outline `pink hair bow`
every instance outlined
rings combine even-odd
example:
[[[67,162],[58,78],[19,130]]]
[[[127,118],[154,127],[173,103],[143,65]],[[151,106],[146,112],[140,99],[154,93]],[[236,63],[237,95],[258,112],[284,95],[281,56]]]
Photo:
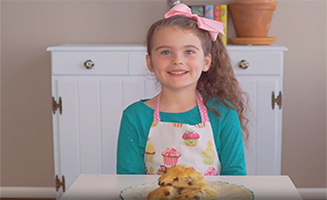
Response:
[[[182,3],[178,3],[165,14],[164,17],[167,18],[174,16],[183,16],[191,18],[196,20],[197,22],[198,28],[208,31],[210,35],[212,40],[215,41],[219,33],[222,33],[224,36],[224,29],[225,23],[207,18],[198,16],[197,14],[192,14],[191,9],[186,5]]]

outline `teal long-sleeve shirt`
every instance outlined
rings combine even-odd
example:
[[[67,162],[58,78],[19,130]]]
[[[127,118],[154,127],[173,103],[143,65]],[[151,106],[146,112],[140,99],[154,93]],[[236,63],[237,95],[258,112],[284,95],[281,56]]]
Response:
[[[120,127],[117,149],[117,174],[145,174],[145,168],[144,159],[145,149],[150,128],[153,121],[153,116],[154,110],[143,103],[146,100],[140,100],[127,107],[123,112]],[[219,175],[246,175],[246,171],[244,150],[241,127],[236,109],[229,108],[221,103],[217,103],[213,104],[212,100],[208,100],[208,105],[211,106],[215,105],[215,109],[219,112],[219,116],[207,109],[210,122],[212,127],[217,153],[220,160],[222,169]],[[201,118],[198,106],[186,112],[180,113],[172,113],[160,112],[161,121],[166,122],[174,122],[194,125],[201,122]]]

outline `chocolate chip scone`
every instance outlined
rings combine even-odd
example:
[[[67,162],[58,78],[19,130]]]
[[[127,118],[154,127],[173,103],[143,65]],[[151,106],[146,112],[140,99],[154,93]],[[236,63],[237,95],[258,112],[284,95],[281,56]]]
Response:
[[[181,190],[180,194],[177,195],[172,198],[172,200],[217,200],[218,198],[218,192],[212,187],[208,185],[200,188],[192,189],[185,189]]]
[[[147,197],[147,200],[170,200],[175,196],[179,194],[182,189],[180,188],[176,188],[172,186],[168,185],[166,186],[162,186],[149,193]]]
[[[186,165],[176,165],[166,170],[168,171],[158,179],[158,184],[161,186],[169,185],[180,188],[200,188],[205,184],[204,180],[204,176],[193,168]]]

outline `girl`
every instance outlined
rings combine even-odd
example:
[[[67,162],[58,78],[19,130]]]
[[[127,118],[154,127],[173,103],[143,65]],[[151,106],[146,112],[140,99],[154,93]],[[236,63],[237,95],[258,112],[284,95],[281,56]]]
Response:
[[[223,32],[223,23],[193,15],[189,7],[180,3],[166,13],[165,18],[153,24],[148,31],[147,40],[147,51],[146,60],[148,69],[154,73],[161,86],[161,93],[151,99],[141,100],[132,104],[124,110],[121,122],[118,141],[117,158],[117,174],[162,174],[168,168],[177,164],[187,164],[205,175],[246,175],[243,139],[247,139],[246,119],[244,116],[245,104],[242,97],[242,93],[235,78],[226,49],[219,38],[217,39],[218,34]]]

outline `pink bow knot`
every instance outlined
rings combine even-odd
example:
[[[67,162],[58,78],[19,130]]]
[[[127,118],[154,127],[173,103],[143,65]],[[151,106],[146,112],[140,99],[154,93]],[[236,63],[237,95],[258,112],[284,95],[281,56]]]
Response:
[[[197,21],[198,28],[208,31],[210,35],[212,40],[215,41],[219,33],[225,35],[224,32],[224,28],[225,24],[226,23],[215,20],[210,19],[203,17],[201,17],[196,14],[192,14],[191,10],[187,5],[180,3],[178,3],[165,14],[164,17],[167,18],[174,16],[183,16],[194,19]]]

